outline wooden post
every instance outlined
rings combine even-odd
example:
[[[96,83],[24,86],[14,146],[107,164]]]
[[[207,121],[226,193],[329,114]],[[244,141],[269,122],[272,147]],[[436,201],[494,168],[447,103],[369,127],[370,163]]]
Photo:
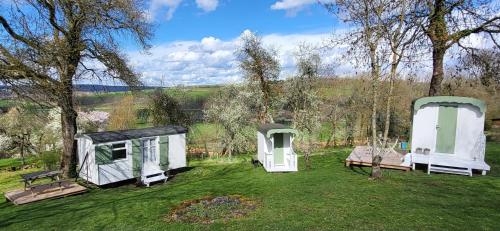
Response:
[[[24,150],[25,136],[27,134],[23,133],[21,137],[21,153],[22,165],[23,170],[25,166]]]

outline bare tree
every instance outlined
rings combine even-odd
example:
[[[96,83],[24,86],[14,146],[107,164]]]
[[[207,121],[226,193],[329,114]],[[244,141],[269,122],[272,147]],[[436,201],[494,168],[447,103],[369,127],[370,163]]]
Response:
[[[363,63],[367,61],[370,67],[372,104],[371,127],[372,160],[372,170],[371,177],[376,179],[381,177],[380,163],[382,158],[377,151],[377,123],[378,93],[379,84],[381,76],[381,65],[383,58],[381,44],[383,38],[380,19],[377,16],[383,13],[388,4],[383,0],[374,1],[368,0],[337,0],[332,3],[328,3],[324,4],[329,11],[337,15],[343,21],[356,27],[353,32],[348,33],[345,39],[350,46],[349,55],[355,55],[357,60]]]
[[[123,97],[119,102],[115,104],[111,113],[110,114],[109,123],[106,129],[113,130],[118,130],[133,129],[136,124],[137,120],[136,115],[136,111],[134,107],[134,95],[128,95]]]
[[[287,104],[288,108],[293,114],[293,125],[301,134],[301,138],[305,141],[306,147],[304,151],[304,157],[306,165],[306,169],[310,167],[310,156],[312,151],[314,135],[320,128],[320,106],[321,102],[316,85],[318,81],[321,62],[319,54],[313,50],[311,46],[305,45],[301,45],[297,54],[296,55],[296,59],[298,74],[287,80],[285,90]]]
[[[273,118],[271,112],[272,99],[271,82],[278,79],[280,72],[280,65],[275,50],[264,47],[261,38],[250,32],[242,36],[242,47],[237,51],[238,58],[240,62],[240,66],[244,73],[246,79],[252,87],[256,85],[258,89],[255,93],[257,102],[255,104],[258,116],[259,123],[273,122]]]
[[[184,126],[188,127],[192,124],[192,120],[187,112],[183,111],[182,106],[178,100],[175,97],[164,90],[158,89],[151,95],[148,103],[149,105],[149,110],[151,114],[153,124],[156,126],[163,125],[167,125],[171,124]]]
[[[394,93],[394,85],[397,77],[400,64],[403,59],[407,59],[411,60],[416,54],[416,49],[420,44],[423,37],[423,33],[420,27],[422,19],[416,16],[415,12],[419,5],[417,1],[405,0],[396,0],[394,1],[387,1],[383,11],[374,11],[377,15],[380,27],[386,43],[390,50],[390,60],[389,87],[389,91],[387,95],[382,146],[384,148],[386,148],[388,139],[391,116],[391,110]]]
[[[346,113],[349,113],[347,108],[349,107],[346,104],[346,97],[335,96],[331,98],[326,102],[325,101],[325,106],[329,108],[328,109],[329,113],[328,112],[327,118],[329,121],[332,127],[331,133],[327,141],[325,146],[329,147],[333,141],[333,147],[337,147],[337,135],[339,124],[340,121],[344,118],[345,118]]]
[[[486,87],[489,92],[493,94],[493,96],[497,96],[498,92],[500,88],[500,72],[498,71],[500,68],[500,49],[484,49],[469,53],[462,61],[463,68],[459,69],[469,75],[473,78],[479,79],[482,85]]]
[[[465,45],[460,41],[473,34],[483,34],[490,38],[497,47],[499,46],[495,34],[500,33],[500,20],[498,4],[495,5],[495,1],[487,0],[426,0],[421,2],[421,6],[417,11],[418,16],[427,18],[422,27],[426,34],[432,44],[432,50],[433,72],[428,95],[432,96],[441,94],[441,84],[444,78],[444,57],[448,49],[457,44],[465,49]]]
[[[62,132],[64,145],[61,164],[65,177],[74,176],[76,172],[76,147],[74,137],[77,130],[76,125],[76,114],[73,96],[74,89],[73,84],[76,80],[84,78],[96,78],[100,80],[107,78],[117,79],[131,86],[135,86],[140,84],[138,77],[128,66],[123,54],[119,50],[118,36],[122,37],[127,36],[135,40],[144,48],[148,48],[147,41],[151,37],[150,27],[146,22],[140,1],[132,0],[27,0],[13,0],[9,10],[2,10],[0,14],[0,22],[2,26],[0,30],[1,41],[0,48],[0,79],[4,84],[12,86],[17,93],[25,97],[59,106],[61,110]],[[105,68],[95,68],[91,63],[100,63]]]
[[[213,96],[209,100],[204,110],[207,121],[212,122],[221,127],[218,140],[221,142],[222,150],[222,155],[232,156],[233,153],[238,153],[249,150],[251,145],[249,136],[253,136],[254,132],[252,129],[251,133],[248,129],[251,125],[251,113],[247,102],[250,94],[243,86],[229,85],[223,88]]]

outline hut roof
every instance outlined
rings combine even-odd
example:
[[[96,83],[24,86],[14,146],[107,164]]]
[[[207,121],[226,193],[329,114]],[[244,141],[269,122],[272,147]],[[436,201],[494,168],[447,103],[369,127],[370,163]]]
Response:
[[[414,111],[415,113],[425,105],[428,104],[432,103],[455,104],[468,104],[470,105],[475,106],[482,112],[480,113],[485,113],[486,107],[486,105],[484,101],[478,99],[466,97],[448,96],[435,96],[431,97],[425,97],[417,99],[414,103]]]
[[[94,144],[101,143],[105,143],[110,142],[127,140],[140,138],[157,136],[178,134],[187,133],[188,130],[184,127],[172,125],[168,125],[168,126],[137,129],[124,130],[114,131],[109,131],[89,133],[79,134],[75,137],[87,137],[91,139]]]
[[[282,124],[272,123],[268,124],[265,124],[261,125],[258,129],[258,131],[266,135],[266,137],[270,138],[272,134],[277,133],[292,133],[296,135],[298,134],[297,130],[290,128]]]

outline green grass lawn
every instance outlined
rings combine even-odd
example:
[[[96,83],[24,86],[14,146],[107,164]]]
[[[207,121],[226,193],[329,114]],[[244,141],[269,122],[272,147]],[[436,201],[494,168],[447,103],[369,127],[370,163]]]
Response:
[[[20,206],[15,206],[6,202],[0,204],[0,229],[5,230],[205,230],[209,229],[250,230],[448,230],[498,230],[500,226],[500,144],[488,143],[487,162],[493,167],[490,175],[470,177],[440,174],[427,175],[422,171],[408,172],[385,170],[383,181],[368,180],[369,168],[345,168],[343,162],[351,149],[322,149],[312,157],[312,169],[304,171],[301,158],[299,173],[267,173],[261,168],[255,168],[244,158],[197,161],[190,162],[191,170],[179,174],[166,184],[153,185],[150,189],[131,185],[104,189],[92,189],[86,194]],[[175,223],[168,223],[163,220],[171,209],[183,201],[207,196],[230,195],[238,194],[257,200],[260,206],[248,217],[223,223],[216,223],[208,225]]]
[[[5,159],[0,159],[0,171],[3,170],[7,170],[13,167],[19,168],[22,167],[23,162],[21,158],[9,158]],[[27,156],[24,161],[25,165],[29,165],[33,164],[36,160],[36,158],[32,156]]]

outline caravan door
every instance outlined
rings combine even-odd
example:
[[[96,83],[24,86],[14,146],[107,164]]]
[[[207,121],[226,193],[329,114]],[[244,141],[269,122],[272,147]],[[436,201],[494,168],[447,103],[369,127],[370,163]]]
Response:
[[[438,123],[436,129],[437,129],[436,146],[436,152],[441,153],[454,154],[455,147],[455,143],[457,124],[457,107],[450,105],[439,105]]]
[[[276,133],[272,136],[274,136],[274,149],[273,153],[274,157],[274,165],[277,166],[282,166],[285,164],[284,161],[284,138],[283,133]]]
[[[159,151],[158,153],[157,147],[158,147],[156,138],[147,138],[142,140],[141,142],[143,159],[142,176],[146,176],[159,173],[162,172],[160,168]]]

